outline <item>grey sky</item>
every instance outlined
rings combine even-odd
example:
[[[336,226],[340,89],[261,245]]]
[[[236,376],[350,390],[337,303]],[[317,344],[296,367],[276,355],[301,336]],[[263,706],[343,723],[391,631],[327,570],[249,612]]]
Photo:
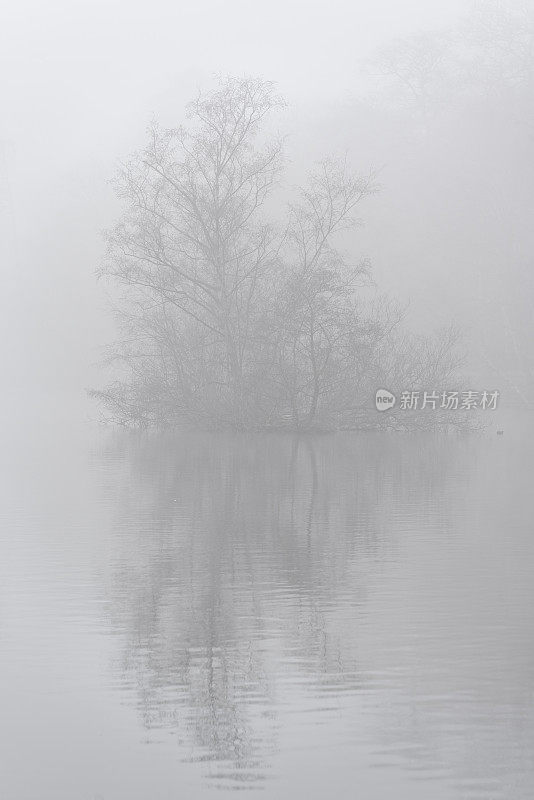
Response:
[[[252,74],[276,81],[290,103],[342,102],[357,90],[358,63],[382,42],[418,29],[437,27],[458,16],[466,2],[415,0],[309,2],[290,0],[262,3],[208,0],[197,2],[56,2],[5,3],[0,15],[1,91],[0,139],[3,151],[0,255],[5,273],[2,316],[8,335],[3,337],[2,357],[10,388],[41,382],[80,387],[90,381],[90,363],[97,359],[96,344],[106,339],[101,290],[95,287],[93,271],[101,250],[100,229],[113,223],[113,204],[106,180],[113,173],[114,161],[142,143],[146,124],[153,112],[174,123],[180,120],[184,104],[200,86],[208,84],[213,73]]]

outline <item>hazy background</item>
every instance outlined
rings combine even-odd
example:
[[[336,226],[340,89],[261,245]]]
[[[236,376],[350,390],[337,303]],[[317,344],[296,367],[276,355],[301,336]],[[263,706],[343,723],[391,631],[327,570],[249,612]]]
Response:
[[[214,2],[8,0],[0,10],[0,293],[3,457],[0,461],[0,706],[4,723],[0,777],[15,800],[143,800],[173,796],[218,797],[215,780],[234,788],[248,771],[269,797],[353,797],[355,784],[366,798],[526,800],[533,796],[533,655],[532,421],[534,314],[534,41],[504,29],[497,50],[482,36],[483,57],[466,92],[459,77],[434,86],[436,103],[424,118],[369,63],[378,48],[415,32],[457,27],[472,3],[443,0]],[[106,287],[94,278],[104,249],[101,233],[120,213],[110,182],[118,160],[142,145],[153,114],[169,126],[183,122],[185,103],[220,72],[275,80],[289,104],[276,123],[287,134],[290,182],[324,155],[346,156],[356,170],[378,169],[382,190],[361,208],[365,223],[346,245],[371,261],[377,286],[408,305],[407,324],[421,333],[452,320],[464,329],[473,390],[500,389],[516,423],[502,425],[487,411],[487,437],[338,433],[328,436],[186,434],[140,437],[77,423],[99,416],[84,389],[106,382],[98,366],[102,346],[114,336]],[[525,68],[519,77],[505,73],[504,63]]]
[[[4,399],[18,413],[69,408],[71,414],[96,414],[85,396],[85,387],[99,382],[99,346],[113,337],[105,290],[93,277],[102,253],[101,230],[113,223],[118,209],[109,182],[118,159],[143,145],[146,125],[154,114],[170,125],[183,121],[185,103],[217,73],[249,74],[275,81],[290,105],[282,122],[289,134],[288,149],[297,171],[321,155],[345,153],[358,169],[379,168],[383,191],[365,208],[366,228],[357,234],[356,248],[371,258],[379,287],[410,303],[409,320],[419,330],[454,319],[466,328],[472,363],[493,373],[477,352],[477,340],[494,341],[491,359],[509,363],[503,320],[497,319],[504,289],[531,303],[531,284],[523,283],[531,265],[532,164],[528,160],[532,131],[516,135],[516,127],[480,114],[460,128],[446,120],[422,142],[411,141],[376,104],[361,105],[374,92],[373,73],[362,67],[376,49],[398,37],[451,25],[469,10],[471,3],[428,0],[373,2],[214,2],[28,2],[4,4],[0,19],[0,254],[2,269],[2,363]],[[519,246],[520,277],[508,277],[509,254]],[[518,359],[518,343],[509,344]],[[505,313],[515,314],[512,300]]]

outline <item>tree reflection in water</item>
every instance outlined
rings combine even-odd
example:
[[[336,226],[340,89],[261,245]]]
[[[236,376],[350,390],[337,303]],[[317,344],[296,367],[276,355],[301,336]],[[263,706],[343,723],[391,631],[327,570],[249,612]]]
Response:
[[[387,609],[399,605],[385,576],[395,570],[406,529],[420,516],[439,539],[461,535],[454,521],[461,517],[468,494],[464,478],[472,458],[473,442],[442,438],[364,435],[302,436],[205,434],[143,435],[118,435],[97,458],[113,500],[114,518],[110,557],[109,614],[115,630],[124,638],[122,682],[135,695],[146,729],[173,729],[191,759],[206,761],[209,780],[229,788],[260,785],[272,772],[272,763],[279,746],[281,714],[298,713],[304,704],[315,720],[342,709],[347,700],[398,680],[406,641],[395,642],[395,617],[375,630],[368,620],[369,602]],[[379,736],[385,748],[399,751],[398,719],[390,718],[390,729]],[[424,728],[414,731],[409,707],[403,724],[423,747],[426,735]]]

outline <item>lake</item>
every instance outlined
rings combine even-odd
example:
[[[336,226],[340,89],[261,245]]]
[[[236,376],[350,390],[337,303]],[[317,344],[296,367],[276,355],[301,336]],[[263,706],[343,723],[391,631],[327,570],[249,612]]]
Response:
[[[533,436],[343,433],[309,436],[282,434],[136,434],[84,427],[60,432],[36,426],[10,433],[3,457],[0,559],[0,684],[1,702],[0,797],[4,800],[160,800],[221,797],[232,791],[279,800],[363,798],[367,800],[530,800],[534,795],[534,632]]]

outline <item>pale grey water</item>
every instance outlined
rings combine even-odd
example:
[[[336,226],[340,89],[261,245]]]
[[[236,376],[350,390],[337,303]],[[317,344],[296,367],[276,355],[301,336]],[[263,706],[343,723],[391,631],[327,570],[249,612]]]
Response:
[[[0,797],[4,800],[154,800],[220,797],[223,790],[260,791],[265,799],[340,798],[432,800],[529,800],[534,794],[534,629],[533,447],[530,437],[345,434],[301,438],[277,435],[209,435],[141,436],[77,430],[61,435],[37,427],[22,434],[11,431],[3,455],[0,614]]]

